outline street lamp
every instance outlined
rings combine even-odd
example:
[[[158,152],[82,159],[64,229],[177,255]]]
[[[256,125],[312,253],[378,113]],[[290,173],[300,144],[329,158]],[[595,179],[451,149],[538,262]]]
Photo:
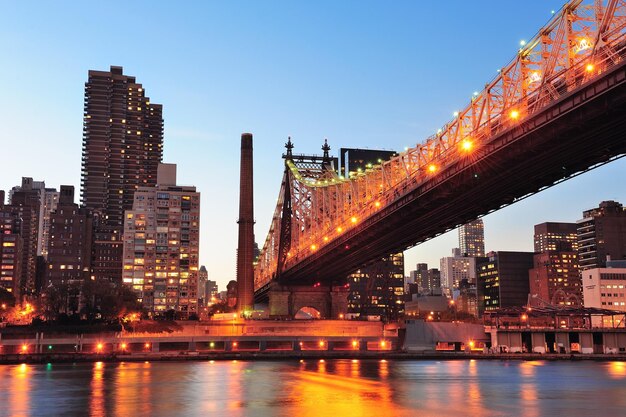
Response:
[[[449,303],[452,310],[453,308],[454,314],[454,322],[458,321],[457,320],[457,310],[454,299],[449,301]]]

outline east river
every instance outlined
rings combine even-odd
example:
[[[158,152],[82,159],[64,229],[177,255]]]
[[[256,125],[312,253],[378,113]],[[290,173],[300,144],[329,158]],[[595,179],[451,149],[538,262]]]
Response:
[[[5,416],[234,416],[313,416],[317,417],[384,416],[626,416],[626,362],[573,362],[460,360],[438,361],[330,360],[287,361],[145,362],[29,365],[0,365],[0,415]]]

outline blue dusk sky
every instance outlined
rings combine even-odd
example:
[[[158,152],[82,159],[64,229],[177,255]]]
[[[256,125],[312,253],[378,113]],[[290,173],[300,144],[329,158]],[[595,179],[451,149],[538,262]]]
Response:
[[[473,91],[481,89],[515,54],[522,39],[530,39],[562,4],[562,0],[528,0],[521,2],[496,0],[460,1],[277,1],[167,2],[163,1],[47,2],[0,0],[0,147],[2,154],[0,189],[9,189],[26,176],[45,181],[47,186],[74,185],[79,195],[84,84],[89,69],[106,70],[112,65],[124,66],[124,73],[136,76],[153,103],[163,103],[165,124],[164,161],[178,164],[178,183],[196,186],[202,194],[200,261],[222,288],[235,276],[236,256],[240,133],[254,133],[256,241],[263,245],[279,190],[283,168],[281,156],[287,136],[291,135],[297,153],[319,153],[325,137],[335,152],[341,147],[403,150],[424,140],[451,118],[454,111],[466,105]],[[594,207],[602,200],[626,200],[623,184],[626,161],[620,160],[557,186],[484,218],[487,250],[532,250],[533,224],[549,221],[577,221],[584,210]],[[414,269],[416,262],[427,262],[432,268],[459,243],[455,230],[406,252],[406,270]]]

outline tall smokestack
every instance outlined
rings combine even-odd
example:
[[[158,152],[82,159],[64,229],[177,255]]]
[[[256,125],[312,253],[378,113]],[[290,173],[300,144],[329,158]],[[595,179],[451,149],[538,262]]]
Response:
[[[242,133],[241,138],[240,194],[239,217],[238,221],[239,229],[237,259],[238,311],[249,311],[253,309],[254,303],[254,279],[253,272],[254,250],[254,232],[253,195],[253,148],[252,144],[253,138],[251,133]]]

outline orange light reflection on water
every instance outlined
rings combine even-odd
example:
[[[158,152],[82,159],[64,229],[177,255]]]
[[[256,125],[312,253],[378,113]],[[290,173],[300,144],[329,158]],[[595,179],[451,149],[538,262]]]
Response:
[[[620,361],[613,361],[609,363],[608,364],[608,371],[609,375],[613,378],[626,378],[626,362]]]

